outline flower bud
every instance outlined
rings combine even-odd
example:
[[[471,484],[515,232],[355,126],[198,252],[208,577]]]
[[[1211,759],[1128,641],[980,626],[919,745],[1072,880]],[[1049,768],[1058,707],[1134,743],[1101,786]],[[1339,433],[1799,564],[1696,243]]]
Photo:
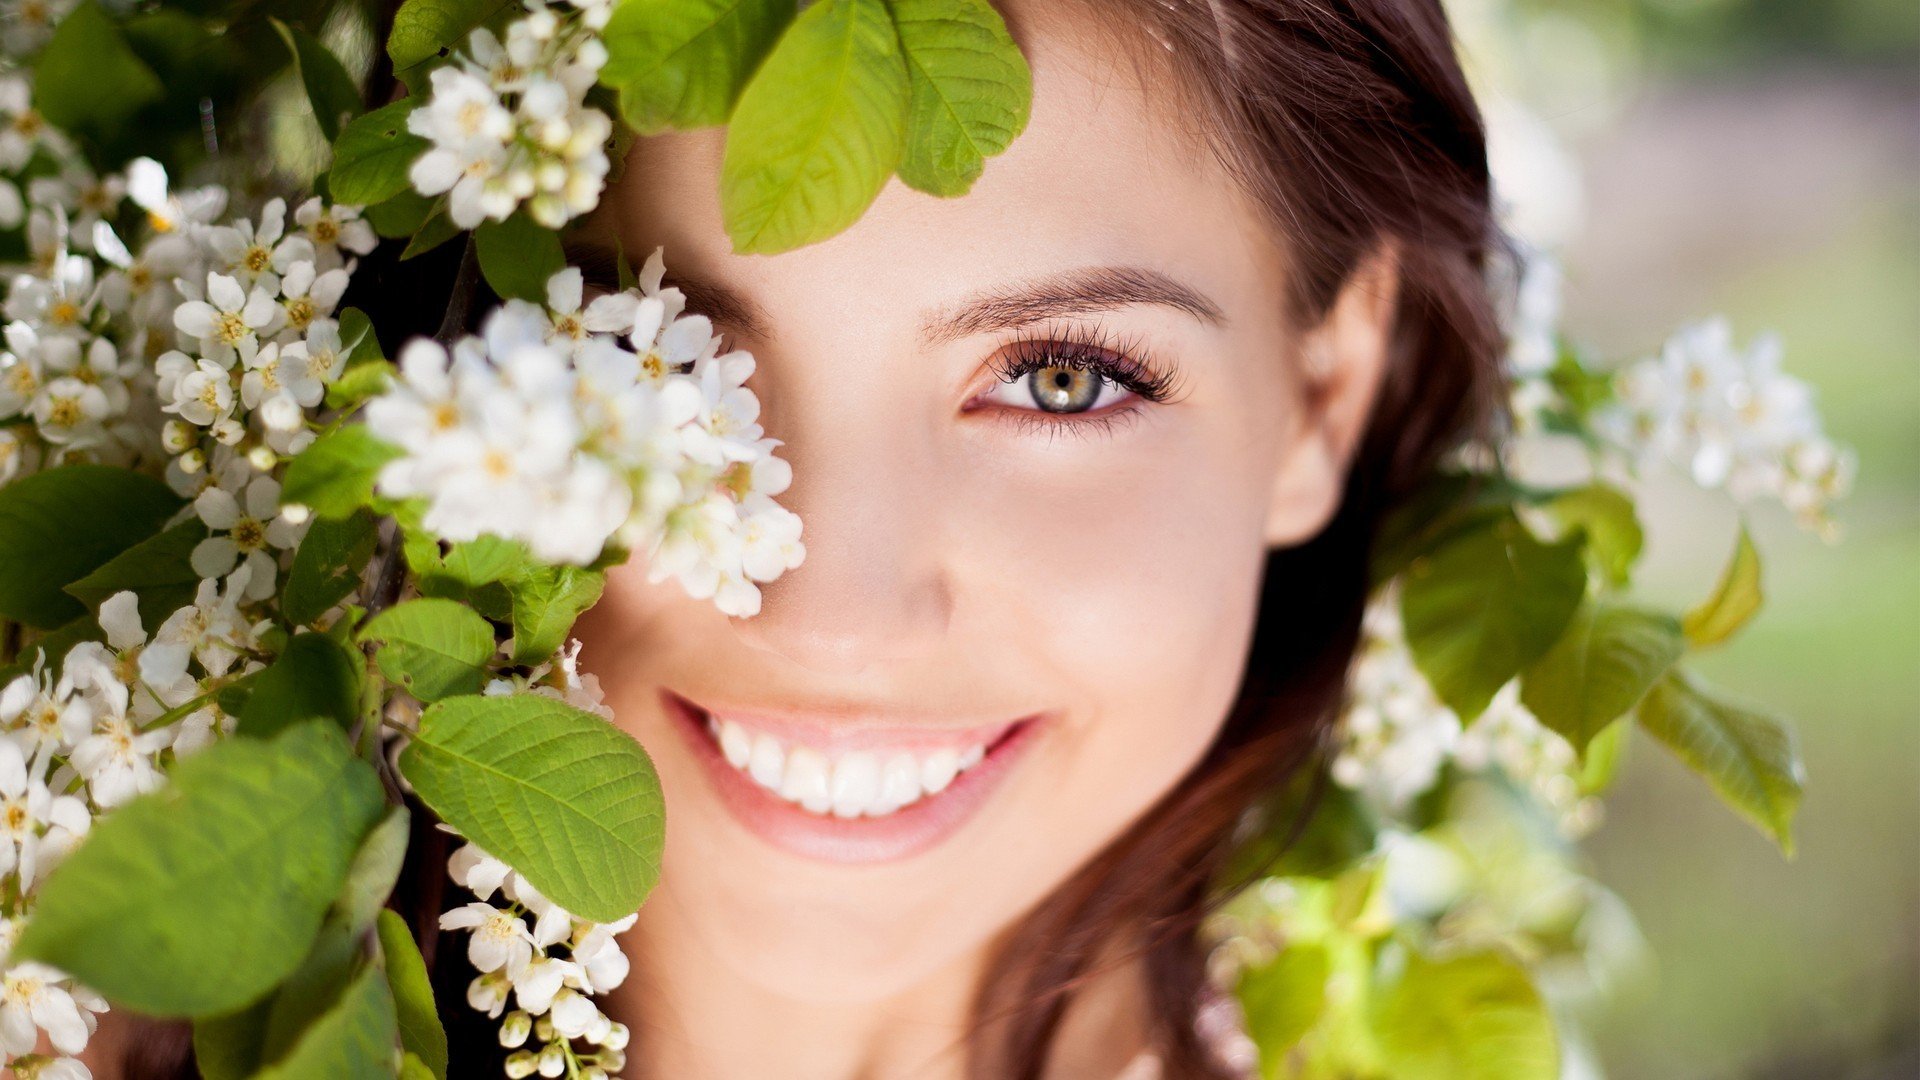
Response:
[[[531,1032],[533,1024],[531,1015],[523,1010],[515,1010],[507,1014],[501,1025],[498,1038],[501,1046],[508,1048],[518,1047],[524,1044]]]
[[[566,1058],[560,1043],[549,1043],[542,1050],[538,1059],[538,1072],[542,1077],[553,1078],[562,1076],[566,1069]]]
[[[505,1062],[505,1073],[512,1080],[520,1080],[533,1074],[537,1066],[536,1058],[530,1051],[522,1050],[508,1056]]]
[[[188,475],[197,475],[205,469],[207,463],[204,452],[197,448],[193,448],[180,455],[176,460],[182,471]]]
[[[197,432],[192,426],[181,420],[176,419],[165,422],[162,429],[162,444],[169,453],[180,454],[192,447],[197,440]]]
[[[269,447],[263,444],[252,447],[247,453],[248,462],[258,473],[270,473],[278,462],[278,455]]]

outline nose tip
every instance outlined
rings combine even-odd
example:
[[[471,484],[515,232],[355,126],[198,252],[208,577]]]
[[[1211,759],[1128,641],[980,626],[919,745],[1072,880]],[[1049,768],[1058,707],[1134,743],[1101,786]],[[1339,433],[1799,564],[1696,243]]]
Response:
[[[874,567],[837,572],[829,558],[815,562],[816,549],[810,548],[808,560],[765,589],[761,611],[753,617],[731,621],[736,633],[745,644],[822,675],[857,676],[877,665],[908,660],[925,655],[949,625],[951,602],[943,580],[934,574],[909,583]]]

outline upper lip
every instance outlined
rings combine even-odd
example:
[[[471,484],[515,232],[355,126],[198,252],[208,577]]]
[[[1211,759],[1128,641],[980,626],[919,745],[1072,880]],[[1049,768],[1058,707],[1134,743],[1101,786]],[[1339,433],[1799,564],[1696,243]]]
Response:
[[[912,749],[933,750],[945,747],[961,751],[976,745],[991,746],[1019,724],[1036,716],[1030,712],[995,721],[973,721],[849,705],[804,710],[720,702],[709,704],[669,689],[661,693],[696,712],[720,721],[732,720],[757,733],[767,733],[785,745],[802,745],[829,752],[861,750]]]

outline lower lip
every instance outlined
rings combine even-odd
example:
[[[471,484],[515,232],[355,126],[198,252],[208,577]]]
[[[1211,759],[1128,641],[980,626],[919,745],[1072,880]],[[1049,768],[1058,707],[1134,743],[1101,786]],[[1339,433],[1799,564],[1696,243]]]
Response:
[[[959,829],[978,811],[1032,742],[1038,718],[1020,721],[973,766],[958,774],[945,789],[884,816],[847,818],[815,814],[776,796],[728,763],[709,730],[705,714],[670,691],[660,694],[667,714],[687,738],[696,758],[702,762],[723,803],[746,828],[775,846],[801,856],[835,863],[872,864],[904,859],[935,846]]]

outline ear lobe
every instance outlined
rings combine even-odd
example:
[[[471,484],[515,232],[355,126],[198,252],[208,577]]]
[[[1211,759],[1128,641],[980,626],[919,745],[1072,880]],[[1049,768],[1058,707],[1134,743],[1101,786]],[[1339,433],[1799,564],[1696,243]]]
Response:
[[[1269,546],[1280,547],[1300,543],[1323,529],[1338,507],[1352,458],[1365,431],[1388,363],[1399,291],[1399,247],[1390,239],[1374,250],[1351,272],[1323,322],[1304,333],[1300,343],[1303,422],[1276,475],[1264,537]]]

